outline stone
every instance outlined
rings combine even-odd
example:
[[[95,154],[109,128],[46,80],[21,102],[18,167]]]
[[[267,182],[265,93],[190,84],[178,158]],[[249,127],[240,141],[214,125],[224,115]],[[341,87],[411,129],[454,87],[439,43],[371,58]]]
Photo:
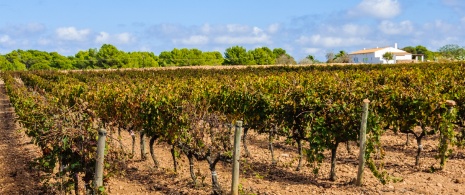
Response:
[[[456,178],[454,181],[454,183],[459,184],[464,184],[465,183],[465,179],[463,178]]]

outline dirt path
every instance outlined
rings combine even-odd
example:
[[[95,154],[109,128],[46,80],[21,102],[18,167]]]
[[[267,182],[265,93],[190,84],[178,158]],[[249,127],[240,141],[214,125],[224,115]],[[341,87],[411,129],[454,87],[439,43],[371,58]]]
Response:
[[[40,185],[38,173],[29,168],[30,163],[32,159],[39,155],[38,150],[34,145],[30,143],[30,139],[25,136],[24,132],[19,132],[19,127],[15,121],[14,109],[10,104],[9,99],[6,93],[3,81],[0,79],[0,120],[1,118],[0,128],[0,194],[41,194]]]

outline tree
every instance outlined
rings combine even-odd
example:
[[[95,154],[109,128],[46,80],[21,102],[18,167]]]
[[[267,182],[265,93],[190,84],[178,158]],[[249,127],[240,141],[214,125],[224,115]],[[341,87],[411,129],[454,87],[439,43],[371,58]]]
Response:
[[[164,51],[160,53],[159,58],[159,65],[163,67],[172,66],[174,66],[175,65],[172,59],[173,57],[172,58],[172,53],[168,51]]]
[[[297,64],[293,57],[287,54],[286,54],[279,56],[276,61],[276,65],[277,64],[292,65]]]
[[[387,52],[382,55],[383,59],[385,59],[387,62],[388,63],[395,58],[394,57],[394,56],[392,52]]]
[[[349,63],[350,61],[350,56],[344,51],[342,50],[338,52],[340,53],[334,54],[332,51],[327,53],[326,55],[327,61],[327,63]]]
[[[315,61],[315,59],[313,55],[309,55],[305,58],[310,60],[312,61]]]
[[[339,53],[335,55],[334,60],[335,63],[349,63],[350,61],[350,57],[345,51],[341,50],[340,52],[339,50]]]
[[[4,66],[2,64],[2,69],[5,68],[5,70],[26,70],[26,65],[20,61],[20,54],[16,51],[12,51],[4,56],[7,62],[6,62]]]
[[[281,48],[275,48],[274,50],[273,48],[273,53],[276,58],[277,58],[283,55],[287,54],[286,50],[285,50]]]
[[[119,51],[115,46],[108,44],[104,44],[99,50],[96,55],[97,62],[96,66],[100,68],[120,68],[124,66],[124,62],[125,58],[127,61],[127,55],[124,51]]]
[[[51,52],[50,55],[51,58],[50,63],[50,67],[54,68],[52,69],[56,69],[65,70],[74,69],[73,62],[68,58],[59,54],[60,53],[55,52]]]
[[[412,46],[408,46],[401,49],[409,53],[413,54],[417,54],[416,48]]]
[[[326,56],[327,61],[325,62],[330,63],[334,63],[335,55],[331,50],[330,52],[326,53],[325,58]]]
[[[262,48],[257,48],[253,50],[250,51],[251,55],[253,56],[254,62],[253,64],[262,65],[271,65],[275,64],[276,61],[274,53],[267,47],[260,47]]]
[[[19,67],[21,69],[25,66],[25,69],[29,69],[34,66],[34,69],[38,69],[40,66],[41,68],[40,69],[50,69],[51,67],[49,66],[51,57],[49,53],[43,51],[33,50],[28,50],[26,51],[18,49],[6,55],[7,60],[14,64],[15,67]]]
[[[221,53],[217,51],[213,51],[215,52],[203,52],[203,54],[202,55],[205,60],[205,65],[219,65],[223,64],[224,60],[224,59]]]
[[[425,46],[419,45],[415,47],[411,46],[408,46],[401,49],[409,53],[414,54],[422,54],[426,60],[434,60],[434,54],[433,52],[428,50]],[[412,59],[415,59],[416,56],[412,56]]]
[[[244,47],[238,46],[232,46],[234,47],[227,48],[224,54],[224,64],[227,65],[245,65],[253,59],[249,54]]]
[[[309,55],[307,56],[301,60],[300,59],[299,64],[312,64],[318,61],[316,60],[315,59],[313,55]]]
[[[131,68],[138,68],[153,67],[157,67],[159,66],[158,61],[158,57],[153,54],[155,53],[151,52],[129,52],[128,54],[129,58],[128,63],[129,64],[124,67]]]
[[[442,47],[438,50],[441,55],[447,59],[452,60],[465,60],[465,49],[455,44],[449,44]]]
[[[97,54],[97,50],[95,49],[89,49],[86,51],[80,51],[73,57],[71,59],[73,62],[73,66],[78,69],[90,69],[97,68],[97,60],[96,56]]]
[[[18,67],[17,67],[12,63],[7,60],[5,56],[1,55],[0,56],[0,70],[4,71],[9,70],[17,70]]]

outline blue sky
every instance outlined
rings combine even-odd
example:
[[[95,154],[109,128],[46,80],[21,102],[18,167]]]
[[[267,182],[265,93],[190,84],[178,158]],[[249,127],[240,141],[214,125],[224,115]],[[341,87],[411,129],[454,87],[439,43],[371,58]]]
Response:
[[[91,48],[97,48],[106,43],[111,44],[124,51],[152,51],[157,55],[162,51],[169,51],[175,48],[196,48],[206,51],[218,51],[223,52],[226,48],[237,45],[250,49],[265,46],[271,48],[283,48],[298,61],[310,54],[323,61],[326,52],[343,50],[350,52],[365,48],[392,46],[397,42],[400,47],[422,45],[434,51],[446,44],[457,44],[465,47],[465,1],[461,0],[302,0],[279,1],[271,0],[237,0],[233,1],[209,0],[175,0],[165,1],[143,0],[81,0],[77,1],[63,0],[16,0],[0,2],[0,54],[5,54],[17,49],[33,49],[45,51],[56,51],[64,55],[73,55],[79,51]]]

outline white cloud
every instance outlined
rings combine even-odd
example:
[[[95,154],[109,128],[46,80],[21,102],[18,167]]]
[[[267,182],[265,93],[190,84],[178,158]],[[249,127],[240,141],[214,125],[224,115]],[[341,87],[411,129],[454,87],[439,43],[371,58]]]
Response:
[[[131,34],[126,32],[112,35],[106,32],[100,32],[95,39],[95,42],[98,43],[102,44],[103,43],[109,43],[124,44],[128,44],[135,41],[135,37]]]
[[[45,30],[46,28],[43,24],[37,23],[30,23],[28,24],[24,27],[24,29],[25,31],[34,33],[39,32],[41,32]]]
[[[384,20],[386,21],[382,21],[378,26],[378,29],[385,34],[392,35],[403,35],[412,33],[414,29],[412,22],[407,20],[406,21],[402,21],[399,23],[393,23],[395,22],[388,21]]]
[[[227,31],[230,33],[246,33],[250,31],[250,27],[246,25],[232,24],[228,24],[227,26],[226,24]]]
[[[309,44],[320,46],[322,46],[328,48],[347,47],[361,45],[368,44],[370,41],[360,37],[345,37],[327,36],[323,36],[319,34],[317,34],[309,37],[307,36],[302,36],[298,39],[295,41],[302,45]]]
[[[89,29],[85,29],[79,30],[74,27],[64,27],[56,29],[56,34],[58,39],[69,41],[82,41],[86,40],[91,31]]]
[[[184,39],[177,39],[173,40],[173,43],[178,44],[176,43],[180,43],[186,45],[204,45],[208,43],[209,42],[209,38],[207,36],[199,35],[193,35],[189,37]]]
[[[366,15],[374,17],[379,18],[385,19],[394,17],[400,14],[401,10],[401,7],[397,0],[362,0],[362,2],[356,6],[353,10],[348,11],[349,15],[360,16],[366,16]]]
[[[322,49],[318,48],[303,48],[303,51],[306,53],[313,54],[318,53],[322,51]]]
[[[446,36],[448,37],[441,37],[437,39],[432,39],[430,40],[430,44],[435,47],[439,48],[445,45],[450,44],[455,44],[459,42],[463,42],[459,38],[450,36]]]
[[[105,43],[109,42],[110,37],[109,33],[105,32],[100,32],[98,36],[96,37],[95,42],[100,43]]]
[[[133,41],[134,39],[134,37],[129,33],[125,32],[125,33],[116,34],[115,37],[117,42],[120,43],[127,44]]]
[[[201,32],[206,33],[204,34],[208,34],[212,31],[212,27],[208,24],[204,24],[201,28]]]
[[[370,27],[366,26],[359,25],[355,24],[346,24],[342,26],[342,32],[344,32],[344,34],[354,36],[361,36],[369,34],[371,32]]]
[[[253,27],[253,29],[252,33],[255,35],[259,35],[259,34],[263,33],[263,30],[257,27]]]
[[[273,34],[274,33],[278,32],[278,31],[280,27],[280,25],[276,23],[274,24],[272,24],[268,26],[268,32]]]
[[[0,43],[3,45],[9,45],[14,44],[14,42],[10,37],[9,35],[3,35],[1,36],[0,37]]]
[[[265,34],[261,34],[263,35],[255,36],[228,36],[230,35],[219,36],[214,39],[214,42],[220,44],[236,45],[243,44],[255,44],[262,43],[268,44],[272,42],[269,36]]]
[[[38,44],[43,46],[50,45],[48,44],[53,43],[51,40],[43,38],[41,38],[38,40]]]

